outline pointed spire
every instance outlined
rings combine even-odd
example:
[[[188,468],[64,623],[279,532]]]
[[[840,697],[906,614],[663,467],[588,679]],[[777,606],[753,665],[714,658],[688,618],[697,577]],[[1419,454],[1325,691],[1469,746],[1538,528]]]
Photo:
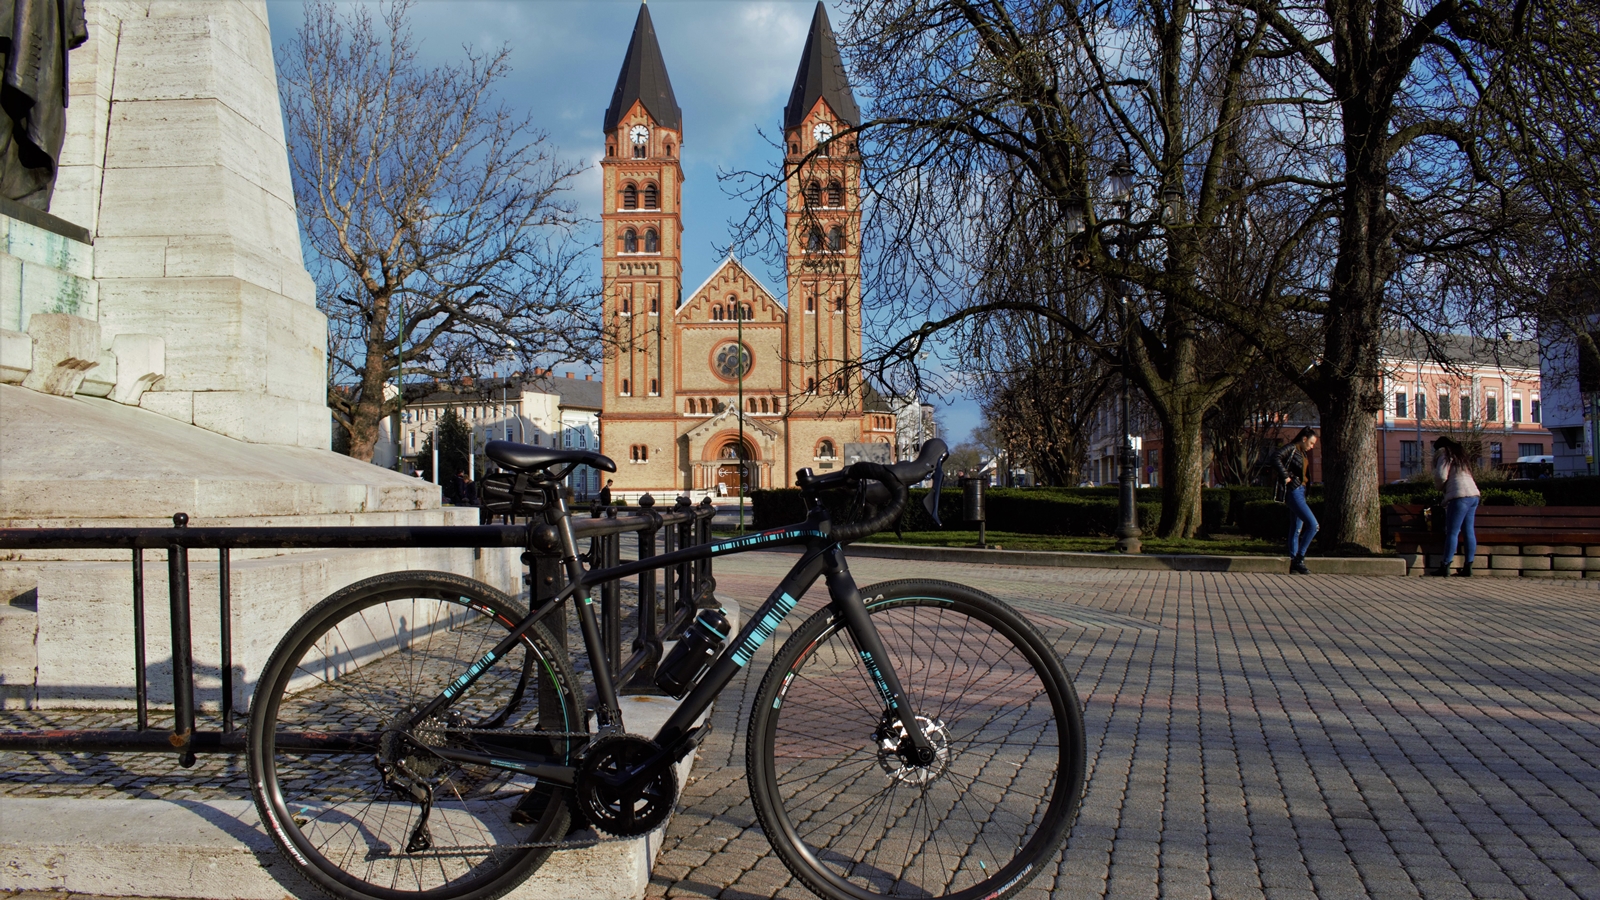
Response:
[[[627,113],[635,101],[641,101],[660,127],[681,131],[681,111],[675,99],[647,5],[641,4],[632,35],[604,122],[604,130],[609,133],[614,131],[621,117]]]
[[[819,98],[826,100],[834,115],[851,126],[860,125],[860,113],[849,84],[823,2],[818,1],[790,98],[785,110],[784,125],[786,129],[797,127],[810,112]]]

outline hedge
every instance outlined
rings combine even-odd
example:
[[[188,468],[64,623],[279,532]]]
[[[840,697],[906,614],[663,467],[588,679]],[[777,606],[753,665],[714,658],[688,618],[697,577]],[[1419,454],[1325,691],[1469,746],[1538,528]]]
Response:
[[[1118,488],[988,488],[987,524],[990,529],[1030,534],[1078,536],[1110,536],[1119,522]],[[1202,493],[1202,534],[1214,534],[1226,528],[1259,538],[1277,540],[1286,537],[1289,521],[1287,505],[1274,500],[1272,487],[1234,487],[1205,489]],[[1590,489],[1600,490],[1600,478],[1568,478],[1483,487],[1484,506],[1589,505],[1575,503],[1560,489],[1576,485],[1571,495],[1588,499]],[[751,494],[756,529],[774,528],[804,520],[806,509],[799,489],[758,490]],[[1432,506],[1442,505],[1442,492],[1426,484],[1386,485],[1379,493],[1384,505],[1417,503]],[[941,492],[940,510],[946,529],[971,530],[976,527],[963,519],[963,491],[949,486]],[[1160,520],[1159,488],[1140,488],[1136,493],[1140,529],[1153,535]],[[935,527],[921,504],[928,491],[913,488],[902,524],[902,531],[931,531]],[[837,520],[847,516],[852,498],[847,492],[827,496],[824,501]],[[1313,514],[1322,520],[1323,500],[1320,487],[1314,486],[1307,499]]]
[[[1075,536],[1112,535],[1119,521],[1119,505],[1113,489],[1107,497],[1103,489],[1020,489],[994,488],[986,490],[986,516],[988,528],[1018,533]],[[802,520],[806,512],[799,489],[775,489],[753,492],[754,526],[759,529],[775,528]],[[941,492],[939,508],[946,529],[973,530],[976,525],[963,520],[963,494],[960,489],[948,488]],[[912,489],[902,524],[903,531],[927,531],[935,529],[922,504],[927,489]],[[1140,528],[1152,533],[1160,521],[1160,503],[1141,500],[1137,505]],[[824,502],[837,519],[848,513],[851,496],[837,493]]]

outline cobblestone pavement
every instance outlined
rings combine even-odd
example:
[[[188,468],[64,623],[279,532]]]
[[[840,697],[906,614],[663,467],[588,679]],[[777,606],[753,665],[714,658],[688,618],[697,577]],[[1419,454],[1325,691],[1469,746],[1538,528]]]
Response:
[[[1408,579],[1006,568],[860,559],[852,565],[861,584],[898,577],[937,577],[979,586],[1044,621],[1086,704],[1088,789],[1066,853],[1021,896],[1248,900],[1252,898],[1600,898],[1600,600],[1592,584],[1560,585],[1481,579]],[[714,713],[717,731],[703,749],[658,861],[651,897],[810,898],[771,852],[756,822],[744,782],[744,723],[769,651],[753,662]],[[773,583],[773,562],[751,554],[718,562],[719,589],[754,608]],[[823,602],[815,588],[790,621]]]
[[[901,577],[938,577],[982,587],[1037,618],[1065,660],[1085,703],[1089,758],[1083,807],[1061,860],[1022,893],[1028,898],[1285,898],[1600,898],[1600,599],[1593,583],[1028,569],[863,559],[852,565],[861,584]],[[754,816],[744,781],[744,722],[771,651],[824,597],[816,588],[723,697],[667,837],[650,890],[651,897],[809,897],[772,854]],[[234,760],[201,761],[214,769],[181,771],[167,758],[100,758],[51,757],[60,781],[0,774],[0,794],[81,793],[83,779],[116,785],[116,796],[233,795],[240,781]],[[719,589],[752,611],[794,557],[750,553],[718,561]],[[0,769],[14,773],[18,756],[0,759]]]

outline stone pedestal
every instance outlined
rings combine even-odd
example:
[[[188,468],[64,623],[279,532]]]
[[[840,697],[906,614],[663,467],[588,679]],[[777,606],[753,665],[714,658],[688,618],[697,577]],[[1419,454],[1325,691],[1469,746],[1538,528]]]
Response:
[[[52,214],[84,226],[93,236],[93,268],[102,338],[108,345],[120,334],[150,334],[164,341],[165,373],[139,401],[159,414],[249,442],[325,448],[330,444],[330,420],[326,405],[326,325],[302,259],[264,0],[89,0],[90,41],[72,53],[68,129]]]

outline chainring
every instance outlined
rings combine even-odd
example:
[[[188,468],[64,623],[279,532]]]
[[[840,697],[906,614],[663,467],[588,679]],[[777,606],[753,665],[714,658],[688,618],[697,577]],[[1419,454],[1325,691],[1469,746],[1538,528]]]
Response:
[[[611,835],[622,837],[644,834],[659,826],[669,815],[677,798],[678,788],[674,767],[666,766],[636,793],[625,795],[621,789],[608,783],[660,750],[655,741],[635,735],[610,735],[592,742],[586,750],[577,770],[574,791],[575,802],[583,819],[599,830]]]

